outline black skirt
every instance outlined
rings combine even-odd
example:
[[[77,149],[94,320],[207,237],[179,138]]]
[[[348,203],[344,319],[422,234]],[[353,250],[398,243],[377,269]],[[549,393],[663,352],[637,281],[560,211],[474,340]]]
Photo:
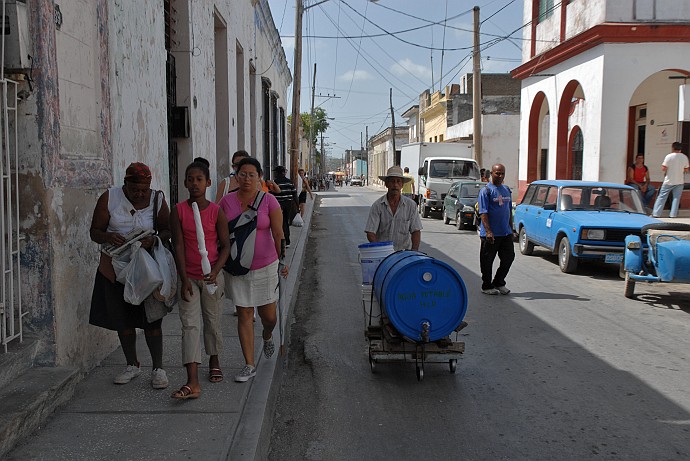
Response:
[[[91,303],[89,323],[92,325],[116,331],[121,331],[134,328],[138,328],[145,329],[151,325],[146,320],[146,316],[143,303],[139,305],[132,305],[124,300],[124,285],[118,282],[112,283],[103,275],[97,269],[94,285]]]

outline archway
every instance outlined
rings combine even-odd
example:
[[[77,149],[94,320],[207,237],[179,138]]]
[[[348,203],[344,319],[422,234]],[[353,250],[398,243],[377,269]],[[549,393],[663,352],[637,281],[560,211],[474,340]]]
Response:
[[[568,145],[569,159],[567,175],[569,179],[582,180],[583,164],[584,139],[583,136],[582,131],[578,125],[577,125],[571,130]]]
[[[556,179],[574,179],[573,172],[577,171],[573,156],[571,140],[574,140],[578,133],[582,138],[582,132],[581,127],[585,120],[584,111],[584,103],[585,99],[582,87],[577,80],[572,80],[566,86],[560,99],[558,111],[556,159]],[[583,153],[580,153],[579,166],[580,176],[582,171],[582,165]],[[577,127],[577,133],[573,133]]]
[[[530,110],[528,132],[527,173],[527,182],[530,183],[539,179],[546,179],[547,175],[548,149],[548,126],[549,108],[545,93],[540,91],[534,98]]]

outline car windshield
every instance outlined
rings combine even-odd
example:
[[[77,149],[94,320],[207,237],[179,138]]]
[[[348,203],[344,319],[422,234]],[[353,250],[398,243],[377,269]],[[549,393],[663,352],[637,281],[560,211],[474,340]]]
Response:
[[[480,190],[484,184],[483,183],[479,184],[462,184],[459,196],[461,198],[477,198]]]
[[[617,212],[646,213],[644,208],[639,192],[633,189],[613,187],[589,186],[579,186],[577,187],[562,187],[560,195],[560,203],[559,210],[563,211],[576,210],[611,211]]]
[[[476,162],[472,161],[457,159],[459,160],[432,160],[430,166],[429,173],[432,178],[446,178],[450,179],[457,178],[466,178],[479,179],[479,171]]]

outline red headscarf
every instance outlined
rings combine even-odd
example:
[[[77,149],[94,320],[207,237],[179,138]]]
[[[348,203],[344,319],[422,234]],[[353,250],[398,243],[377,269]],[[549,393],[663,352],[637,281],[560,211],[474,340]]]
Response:
[[[146,164],[139,162],[135,162],[130,164],[126,170],[124,180],[129,182],[142,184],[145,183],[150,183],[152,179],[151,169]]]

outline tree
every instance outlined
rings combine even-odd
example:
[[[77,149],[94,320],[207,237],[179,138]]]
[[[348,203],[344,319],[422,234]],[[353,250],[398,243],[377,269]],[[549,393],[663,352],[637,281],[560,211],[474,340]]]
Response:
[[[328,129],[329,125],[327,114],[323,108],[315,108],[314,111],[313,123],[312,120],[311,114],[306,112],[301,114],[300,118],[303,131],[303,137],[312,143],[310,144],[316,146],[318,141],[319,135]]]

